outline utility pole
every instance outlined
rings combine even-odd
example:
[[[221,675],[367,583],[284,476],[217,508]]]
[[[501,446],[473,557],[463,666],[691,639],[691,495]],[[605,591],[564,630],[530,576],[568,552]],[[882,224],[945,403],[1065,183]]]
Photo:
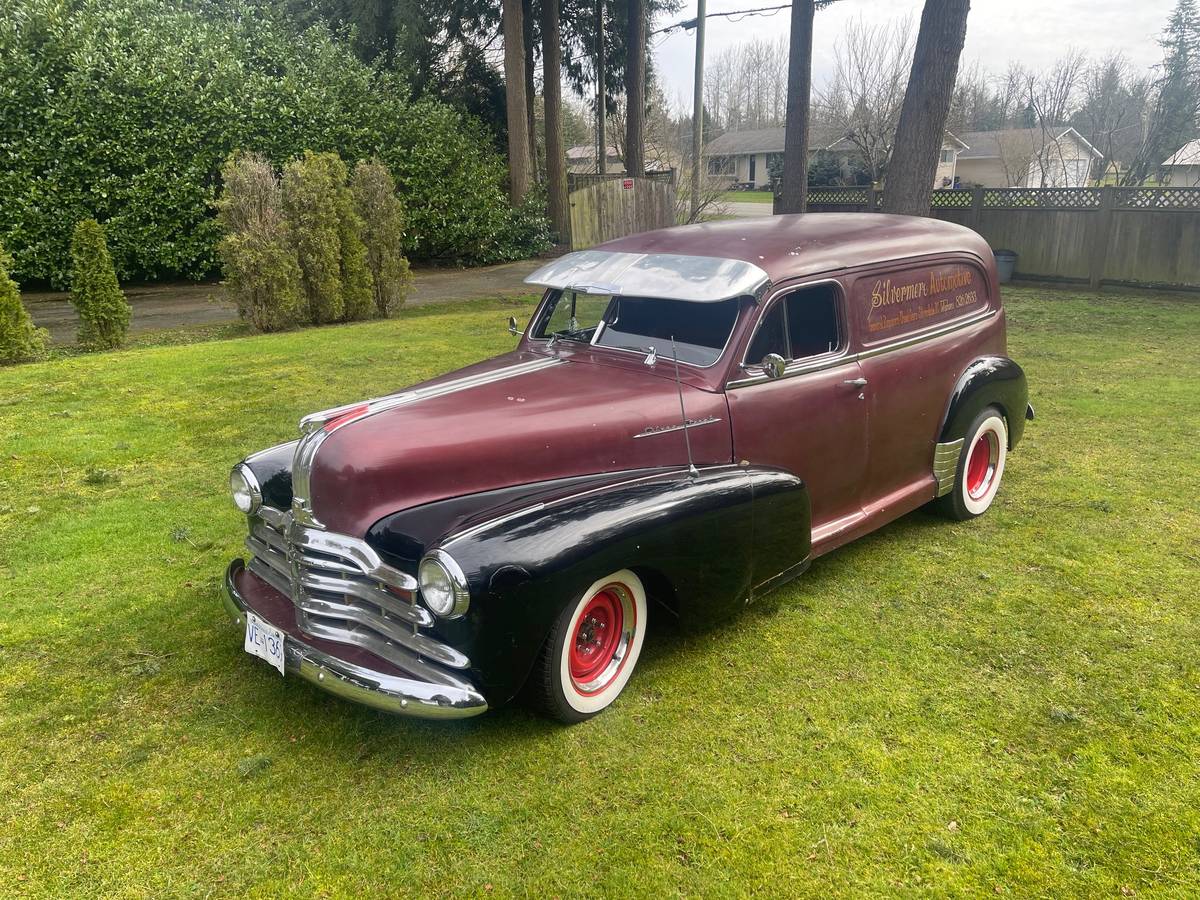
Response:
[[[694,222],[698,216],[700,207],[703,125],[703,86],[704,44],[706,13],[706,0],[698,0],[697,7],[694,82],[692,159],[690,221]]]
[[[606,102],[605,75],[604,31],[603,0],[596,0],[595,13],[597,89],[597,152],[598,172],[602,175],[607,174]]]

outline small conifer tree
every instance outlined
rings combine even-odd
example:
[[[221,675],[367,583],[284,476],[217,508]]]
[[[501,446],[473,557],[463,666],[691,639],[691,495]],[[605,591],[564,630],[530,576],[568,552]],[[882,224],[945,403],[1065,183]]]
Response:
[[[302,157],[289,161],[284,168],[282,183],[283,207],[301,273],[301,283],[307,307],[307,320],[317,325],[341,320],[346,312],[342,289],[342,249],[343,211],[339,202],[339,188],[344,191],[347,174],[345,165],[336,154],[306,151]]]
[[[240,316],[261,331],[273,331],[295,324],[304,317],[304,304],[301,286],[301,273],[284,216],[280,182],[269,160],[260,154],[239,152],[229,158],[222,170],[223,192],[216,204],[219,222],[225,233],[218,246],[229,294],[236,302]]]
[[[10,276],[11,258],[0,246],[0,364],[33,360],[45,356],[48,335],[45,330],[35,327],[28,312],[21,303],[18,287]]]
[[[87,219],[77,223],[72,239],[71,300],[80,317],[79,343],[87,349],[110,349],[120,346],[128,329],[131,312],[128,302],[120,289],[101,225],[95,219]]]
[[[373,279],[375,315],[386,318],[403,306],[411,279],[408,262],[403,253],[404,209],[396,193],[395,183],[387,167],[376,158],[369,161],[360,161],[355,167],[351,187],[357,212],[363,223],[363,238],[367,251],[367,262]]]

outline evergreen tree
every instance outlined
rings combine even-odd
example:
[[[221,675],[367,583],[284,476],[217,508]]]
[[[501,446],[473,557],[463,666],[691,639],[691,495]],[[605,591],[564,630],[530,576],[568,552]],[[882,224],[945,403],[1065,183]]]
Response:
[[[386,318],[403,305],[410,280],[409,266],[402,247],[404,224],[403,207],[396,194],[395,184],[388,169],[378,160],[359,162],[355,168],[351,187],[354,198],[355,210],[363,223],[363,239],[367,252],[367,261],[373,283],[375,315]]]
[[[1159,42],[1165,53],[1157,86],[1157,96],[1146,139],[1130,167],[1125,180],[1131,184],[1140,184],[1163,162],[1190,140],[1196,137],[1200,118],[1200,19],[1195,0],[1178,0]]]
[[[45,355],[48,336],[46,330],[35,327],[28,312],[21,302],[17,284],[10,278],[11,257],[0,246],[0,364],[34,360]]]
[[[283,171],[282,196],[285,215],[301,270],[301,283],[307,303],[307,320],[316,325],[342,320],[346,310],[342,290],[342,266],[343,211],[339,199],[339,188],[345,189],[346,166],[336,154],[306,151],[303,157],[288,162]]]
[[[110,349],[120,346],[128,329],[131,313],[128,302],[120,289],[102,226],[95,219],[86,219],[76,224],[71,243],[72,270],[71,275],[71,301],[79,313],[80,321],[78,336],[79,343],[87,349]]]

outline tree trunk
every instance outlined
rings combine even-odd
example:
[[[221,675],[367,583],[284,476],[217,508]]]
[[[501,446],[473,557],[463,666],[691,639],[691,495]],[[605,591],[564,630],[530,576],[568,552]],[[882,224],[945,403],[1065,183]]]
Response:
[[[628,26],[626,46],[627,58],[626,99],[625,169],[628,175],[641,177],[645,174],[644,141],[645,77],[646,55],[646,17],[644,0],[628,0]]]
[[[519,205],[530,187],[531,167],[529,144],[526,89],[525,84],[525,62],[521,0],[503,0],[502,6],[504,49],[504,66],[509,159],[510,199],[513,205]]]
[[[522,0],[522,16],[525,71],[525,83],[527,122],[531,168],[531,176],[533,181],[539,180],[539,164],[537,148],[536,114],[535,59],[534,13],[532,0]]]
[[[541,0],[541,24],[542,40],[546,175],[548,198],[548,215],[560,243],[567,243],[569,236],[569,213],[565,155],[563,144],[561,110],[561,42],[559,22],[559,0]]]
[[[606,120],[607,116],[605,78],[604,25],[603,0],[596,0],[595,7],[596,55],[597,91],[596,109],[597,121],[597,173],[607,174],[607,151]]]
[[[785,140],[779,212],[784,213],[800,213],[806,210],[808,171],[808,146],[810,111],[813,29],[815,3],[811,0],[795,0],[792,6],[789,53]]]
[[[965,39],[970,0],[926,0],[916,43],[913,63],[902,107],[884,191],[884,212],[922,216],[928,215],[936,170],[941,152],[960,56]]]

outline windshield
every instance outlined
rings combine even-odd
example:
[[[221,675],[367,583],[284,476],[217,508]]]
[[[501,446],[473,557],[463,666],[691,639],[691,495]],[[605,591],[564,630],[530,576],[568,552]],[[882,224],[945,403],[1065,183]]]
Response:
[[[679,361],[702,367],[709,366],[718,361],[736,322],[739,301],[735,298],[717,302],[701,302],[589,294],[565,290],[552,297],[542,312],[533,334],[534,338],[574,341],[604,347],[649,353],[652,348],[660,357],[671,359],[673,338]]]

